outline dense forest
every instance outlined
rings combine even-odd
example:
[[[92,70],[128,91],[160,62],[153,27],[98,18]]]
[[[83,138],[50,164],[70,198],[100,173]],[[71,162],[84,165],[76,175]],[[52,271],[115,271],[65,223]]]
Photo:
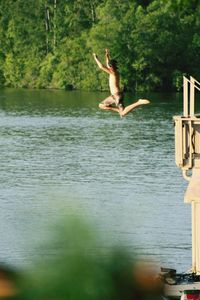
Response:
[[[92,52],[97,53],[100,59],[104,61],[105,48],[109,48],[112,57],[117,59],[122,79],[122,83],[127,89],[141,91],[147,90],[156,91],[181,90],[183,74],[189,74],[200,80],[200,0],[194,0],[25,0],[0,0],[0,85],[11,87],[101,90],[107,90],[107,75],[100,72],[93,59]]]

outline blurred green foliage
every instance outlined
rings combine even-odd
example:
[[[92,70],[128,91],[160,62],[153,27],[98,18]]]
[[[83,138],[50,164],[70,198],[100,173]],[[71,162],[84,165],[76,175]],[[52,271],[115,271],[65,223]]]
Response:
[[[97,52],[103,61],[105,48],[109,48],[112,56],[118,60],[123,83],[128,89],[140,91],[149,90],[153,91],[162,90],[180,90],[182,83],[181,77],[183,73],[199,78],[200,44],[200,4],[198,0],[81,0],[31,0],[27,1],[21,0],[8,0],[0,2],[0,86],[43,88],[99,90],[108,90],[106,74],[100,74],[92,58],[92,52]]]
[[[140,263],[138,266],[136,256],[130,253],[124,245],[111,245],[102,238],[94,226],[83,220],[76,217],[68,217],[66,221],[58,223],[55,227],[51,228],[51,236],[46,235],[46,240],[34,249],[34,257],[38,258],[33,262],[30,257],[30,262],[29,270],[23,273],[16,270],[12,272],[0,266],[0,276],[2,271],[4,276],[0,278],[0,300],[4,292],[4,299],[23,300],[94,300],[119,300],[124,299],[129,300],[160,300],[162,292],[162,284],[150,270],[141,268]]]

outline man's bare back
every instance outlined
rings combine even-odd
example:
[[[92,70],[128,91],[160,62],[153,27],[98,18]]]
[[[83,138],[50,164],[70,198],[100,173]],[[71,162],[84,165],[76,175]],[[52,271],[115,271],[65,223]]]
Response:
[[[116,60],[111,60],[110,57],[108,49],[105,50],[106,61],[106,65],[103,65],[99,60],[96,54],[94,52],[93,55],[95,60],[100,69],[109,74],[109,86],[111,94],[111,95],[99,104],[99,108],[106,110],[109,110],[114,111],[119,113],[121,117],[125,116],[126,115],[131,111],[136,108],[142,105],[150,103],[150,101],[146,99],[140,99],[136,102],[126,107],[124,105],[123,98],[123,94],[120,90],[120,76],[117,68],[117,64]],[[114,103],[116,107],[112,107]]]

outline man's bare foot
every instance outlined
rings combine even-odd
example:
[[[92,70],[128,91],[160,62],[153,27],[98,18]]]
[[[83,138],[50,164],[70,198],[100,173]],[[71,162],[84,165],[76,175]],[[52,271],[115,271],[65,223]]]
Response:
[[[151,103],[150,102],[149,100],[145,99],[140,99],[139,98],[138,103],[142,105],[147,104]]]

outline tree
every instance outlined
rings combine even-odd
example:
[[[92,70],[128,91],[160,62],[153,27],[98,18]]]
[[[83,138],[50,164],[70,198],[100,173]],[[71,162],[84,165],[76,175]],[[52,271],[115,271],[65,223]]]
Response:
[[[143,90],[163,90],[180,89],[180,79],[183,74],[190,74],[199,78],[200,40],[198,33],[200,29],[200,4],[198,0],[84,0],[8,0],[0,2],[0,85],[6,85],[18,87],[65,88],[96,89],[107,90],[107,75],[97,72],[92,59],[92,52],[96,52],[103,56],[105,48],[109,48],[112,56],[118,60],[123,85],[130,89]]]

